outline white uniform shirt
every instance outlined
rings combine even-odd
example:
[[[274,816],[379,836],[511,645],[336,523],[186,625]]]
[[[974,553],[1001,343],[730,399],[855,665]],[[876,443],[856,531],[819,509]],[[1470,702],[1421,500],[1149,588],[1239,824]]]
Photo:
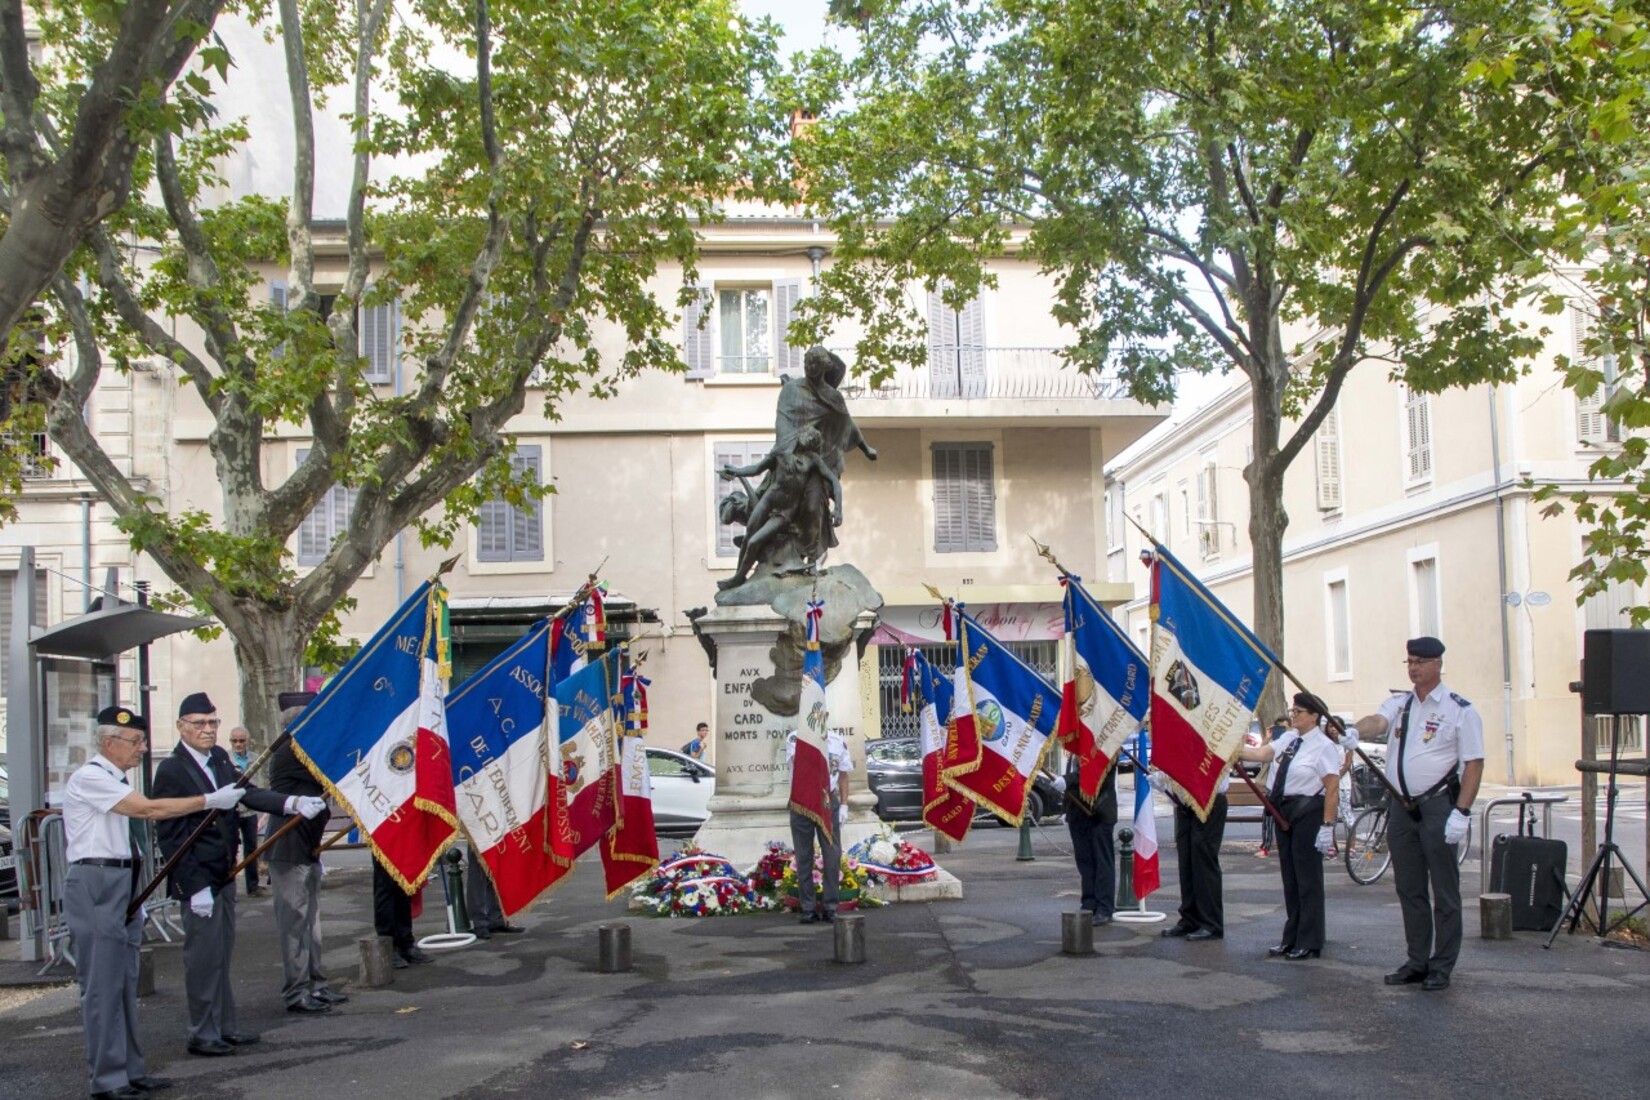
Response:
[[[1328,776],[1338,774],[1344,760],[1344,752],[1320,730],[1314,728],[1303,737],[1298,732],[1291,730],[1272,743],[1275,751],[1274,767],[1279,766],[1278,761],[1297,741],[1301,743],[1290,764],[1284,782],[1283,798],[1325,794],[1324,779]]]
[[[827,733],[826,748],[826,756],[829,781],[832,787],[833,797],[837,792],[838,778],[842,772],[851,770],[851,759],[845,738],[833,728]],[[794,766],[796,735],[793,731],[786,739],[786,760],[788,765]]]
[[[1376,712],[1388,721],[1390,734],[1385,774],[1397,786],[1401,759],[1408,795],[1418,797],[1466,761],[1484,759],[1482,718],[1468,701],[1453,693],[1441,683],[1428,696],[1419,699],[1413,692],[1391,695]],[[1395,740],[1405,703],[1412,700],[1406,736],[1401,743]]]
[[[66,854],[70,863],[82,859],[132,859],[132,841],[128,817],[113,811],[113,807],[134,791],[118,768],[99,753],[73,773],[66,784],[63,814],[66,837]]]

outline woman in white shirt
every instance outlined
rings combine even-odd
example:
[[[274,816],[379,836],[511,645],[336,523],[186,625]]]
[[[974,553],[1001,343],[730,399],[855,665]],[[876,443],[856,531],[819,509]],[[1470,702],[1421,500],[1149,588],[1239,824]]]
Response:
[[[1291,729],[1271,744],[1240,749],[1241,759],[1262,762],[1276,761],[1269,797],[1291,827],[1278,836],[1279,865],[1285,893],[1286,921],[1280,944],[1268,950],[1268,955],[1296,961],[1320,957],[1325,936],[1323,855],[1333,846],[1333,826],[1337,813],[1339,773],[1345,758],[1343,752],[1319,727],[1329,714],[1323,700],[1310,693],[1298,693],[1289,712]]]

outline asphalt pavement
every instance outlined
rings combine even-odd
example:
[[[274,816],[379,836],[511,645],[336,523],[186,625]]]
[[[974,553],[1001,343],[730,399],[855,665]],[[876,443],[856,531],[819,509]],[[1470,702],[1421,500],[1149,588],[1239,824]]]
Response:
[[[982,827],[941,862],[965,884],[965,899],[868,910],[865,964],[835,963],[831,929],[780,915],[682,920],[640,918],[602,897],[600,866],[586,861],[556,894],[518,919],[530,931],[439,955],[435,963],[398,972],[388,989],[356,988],[357,938],[371,933],[371,879],[362,852],[331,859],[323,891],[327,967],[352,1000],[327,1017],[284,1013],[269,898],[241,899],[235,978],[242,1027],[263,1032],[263,1041],[226,1059],[186,1055],[181,949],[156,946],[157,992],[141,1002],[141,1029],[152,1071],[175,1079],[169,1098],[406,1100],[527,1096],[624,1098],[666,1096],[891,1098],[1284,1096],[1290,1098],[1643,1096],[1650,1065],[1643,1038],[1650,954],[1564,934],[1546,951],[1544,933],[1517,933],[1512,941],[1480,940],[1476,901],[1468,901],[1466,942],[1452,988],[1439,994],[1383,986],[1380,976],[1403,961],[1402,930],[1390,879],[1358,887],[1337,863],[1327,869],[1329,945],[1320,961],[1267,960],[1284,918],[1276,862],[1254,855],[1257,826],[1233,826],[1224,855],[1227,938],[1198,944],[1159,938],[1166,922],[1096,928],[1094,957],[1060,954],[1060,913],[1077,907],[1077,882],[1062,824],[1033,831],[1033,861],[1019,862],[1014,830]],[[85,1095],[83,1049],[74,986],[0,987],[0,1096],[63,1100]],[[597,925],[618,918],[632,922],[634,970],[617,976],[597,973]],[[1178,899],[1170,817],[1162,815],[1163,887],[1146,905],[1172,916]],[[443,931],[439,888],[432,885],[420,935]],[[1466,893],[1476,892],[1476,858],[1463,871]]]

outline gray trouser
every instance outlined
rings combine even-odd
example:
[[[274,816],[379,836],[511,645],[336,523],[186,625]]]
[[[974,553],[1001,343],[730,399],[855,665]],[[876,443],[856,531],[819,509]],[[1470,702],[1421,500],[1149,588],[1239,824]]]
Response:
[[[491,880],[476,851],[472,846],[469,853],[465,884],[466,907],[473,929],[479,932],[491,932],[507,923]]]
[[[213,1042],[222,1040],[223,1035],[237,1031],[236,1013],[231,982],[231,965],[236,933],[236,887],[231,882],[217,894],[212,913],[208,918],[194,914],[188,898],[182,899],[182,917],[185,934],[184,950],[185,984],[191,1042]]]
[[[283,1000],[288,1006],[301,1002],[307,995],[327,988],[328,979],[321,968],[322,940],[320,926],[319,894],[321,882],[321,867],[319,863],[291,863],[270,861],[267,865],[273,890],[273,909],[283,970]]]
[[[1420,804],[1422,820],[1416,823],[1394,802],[1388,814],[1388,842],[1391,854],[1395,885],[1403,916],[1408,955],[1407,966],[1414,972],[1450,975],[1457,960],[1463,935],[1459,873],[1456,849],[1444,842],[1444,824],[1453,807],[1449,797],[1433,797]]]
[[[142,929],[142,916],[126,921],[126,912],[131,896],[132,872],[127,869],[71,864],[65,880],[64,905],[81,993],[81,1005],[91,1092],[111,1092],[127,1086],[130,1080],[147,1075],[137,1029],[137,987]]]
[[[836,824],[840,799],[834,792],[829,803],[833,828],[829,839],[816,822],[794,811],[790,815],[791,828],[798,884],[800,913],[809,913],[820,909],[833,915],[838,908],[841,850],[840,839],[837,835]],[[822,904],[817,897],[812,872],[816,835],[819,841],[822,870],[823,895]]]

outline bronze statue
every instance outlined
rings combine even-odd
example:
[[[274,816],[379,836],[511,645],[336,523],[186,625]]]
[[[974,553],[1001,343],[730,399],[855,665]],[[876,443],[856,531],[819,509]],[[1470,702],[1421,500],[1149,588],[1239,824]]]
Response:
[[[783,379],[777,406],[774,445],[764,459],[748,467],[723,467],[719,475],[725,480],[740,479],[742,488],[723,500],[718,513],[722,523],[742,523],[748,531],[734,541],[742,548],[734,575],[718,583],[724,591],[745,584],[757,566],[766,566],[768,575],[779,576],[815,572],[828,551],[838,543],[835,529],[842,521],[841,476],[846,450],[856,447],[873,461],[877,457],[854,421],[838,388],[846,374],[846,365],[839,356],[817,345],[805,352],[804,377]],[[745,478],[767,475],[755,489]]]

